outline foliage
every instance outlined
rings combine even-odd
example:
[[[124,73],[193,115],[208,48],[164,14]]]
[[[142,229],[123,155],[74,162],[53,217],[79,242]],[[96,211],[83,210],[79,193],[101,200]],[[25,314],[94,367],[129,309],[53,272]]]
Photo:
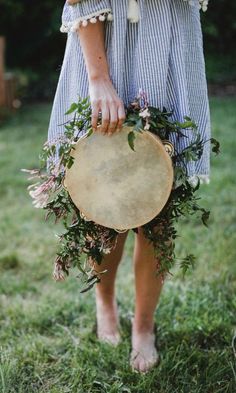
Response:
[[[8,0],[0,1],[0,35],[6,36],[6,70],[10,70],[15,72],[19,79],[19,83],[21,98],[26,100],[51,98],[57,82],[63,57],[63,51],[65,46],[66,36],[59,31],[62,8],[63,3],[47,0],[35,4],[28,0],[21,0],[17,1]],[[27,81],[27,86],[21,86],[22,82],[21,74]]]
[[[55,222],[62,220],[66,230],[60,237],[60,249],[57,254],[53,276],[57,281],[65,278],[64,273],[69,274],[69,268],[77,266],[81,273],[79,277],[87,284],[86,290],[90,289],[95,283],[100,281],[100,275],[94,267],[94,261],[101,264],[103,254],[108,253],[115,247],[119,231],[99,225],[93,221],[87,220],[74,204],[64,186],[65,168],[70,168],[73,164],[71,152],[78,140],[80,131],[87,130],[86,137],[92,135],[91,118],[91,108],[88,96],[84,99],[79,98],[77,103],[72,103],[66,114],[74,114],[73,119],[65,124],[65,133],[53,142],[46,142],[40,156],[41,162],[40,169],[23,170],[31,174],[30,180],[37,178],[37,182],[29,186],[30,194],[34,200],[35,207],[41,207],[48,211],[46,217],[55,216]],[[168,112],[164,107],[162,110],[148,105],[146,93],[141,91],[139,95],[126,109],[126,120],[123,125],[132,125],[133,127],[128,136],[128,143],[134,150],[135,133],[148,130],[158,136],[164,144],[168,143],[168,148],[172,148],[171,153],[174,171],[174,184],[168,200],[161,212],[151,221],[142,226],[144,234],[153,245],[157,263],[157,273],[164,277],[174,265],[176,258],[174,250],[177,233],[175,224],[181,217],[189,216],[200,213],[202,222],[206,226],[210,212],[201,207],[198,203],[198,198],[195,194],[199,187],[200,180],[194,185],[190,183],[188,176],[187,163],[193,160],[198,160],[202,154],[205,141],[201,140],[195,124],[190,118],[186,117],[183,123],[171,120],[172,112]],[[194,133],[195,138],[181,153],[177,152],[169,140],[171,134],[177,133],[179,138],[188,138],[188,134]],[[194,257],[189,254],[181,265],[184,271],[193,264]],[[212,138],[213,149],[217,154],[219,151],[219,142]],[[84,254],[86,256],[85,263],[81,258]],[[136,233],[139,228],[132,228]],[[187,135],[182,131],[186,129]],[[47,172],[41,172],[47,168]]]
[[[231,53],[235,54],[236,27],[235,21],[236,5],[235,1],[231,0],[210,0],[207,13],[201,14],[203,30],[205,39],[204,42],[207,53],[211,54],[220,55],[218,54],[226,55]]]

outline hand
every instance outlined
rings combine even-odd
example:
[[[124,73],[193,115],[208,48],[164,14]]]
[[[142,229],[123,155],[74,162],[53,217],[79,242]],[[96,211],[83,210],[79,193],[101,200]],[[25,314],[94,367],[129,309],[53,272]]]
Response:
[[[102,123],[100,128],[98,129],[104,134],[112,135],[116,130],[120,131],[123,123],[126,117],[125,112],[124,105],[122,101],[118,96],[116,91],[110,79],[108,78],[98,78],[89,81],[89,88],[90,98],[92,110],[92,127],[95,132],[97,129],[97,125],[99,113],[100,111],[102,115]]]

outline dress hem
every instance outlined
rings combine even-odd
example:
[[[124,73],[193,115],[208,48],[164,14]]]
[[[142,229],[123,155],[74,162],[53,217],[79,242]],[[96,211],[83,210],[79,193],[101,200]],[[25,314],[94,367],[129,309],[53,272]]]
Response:
[[[201,185],[202,184],[209,184],[210,182],[210,176],[206,174],[195,174],[188,177],[188,179],[189,183],[193,185],[194,186],[196,186],[198,182],[199,179]]]

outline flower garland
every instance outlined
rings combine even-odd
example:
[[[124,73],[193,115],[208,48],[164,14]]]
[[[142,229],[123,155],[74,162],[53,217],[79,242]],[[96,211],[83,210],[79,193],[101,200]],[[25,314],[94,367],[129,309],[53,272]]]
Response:
[[[86,218],[74,204],[63,184],[65,173],[65,168],[70,168],[73,164],[73,159],[70,153],[79,139],[80,132],[86,130],[86,137],[90,136],[93,132],[91,125],[91,108],[88,96],[83,99],[79,97],[78,102],[72,103],[66,114],[74,114],[73,119],[65,124],[65,134],[52,143],[45,142],[40,157],[40,167],[36,169],[21,169],[30,174],[29,180],[36,180],[36,182],[28,186],[29,193],[33,200],[33,205],[37,208],[42,208],[47,211],[45,219],[54,218],[55,222],[62,221],[65,229],[63,233],[58,236],[60,242],[54,265],[53,278],[57,281],[64,280],[71,267],[77,267],[79,271],[78,277],[85,286],[80,292],[84,292],[93,287],[95,283],[100,282],[102,276],[106,271],[98,272],[95,267],[95,262],[101,265],[104,254],[110,253],[116,244],[119,232],[113,229],[102,226]],[[128,135],[129,148],[134,149],[136,133],[148,130],[158,136],[162,141],[169,142],[174,171],[174,184],[168,200],[162,211],[154,219],[142,226],[146,238],[153,244],[157,265],[157,274],[161,274],[163,279],[168,272],[169,274],[177,259],[184,273],[195,261],[194,255],[190,254],[181,259],[176,258],[174,241],[178,236],[175,224],[183,217],[199,214],[202,222],[206,227],[210,212],[201,207],[198,202],[200,198],[195,195],[200,185],[200,180],[194,185],[189,180],[186,163],[199,160],[203,152],[204,142],[201,138],[196,125],[189,117],[184,117],[184,122],[180,122],[171,120],[172,112],[150,106],[147,101],[147,94],[141,90],[134,101],[126,109],[126,118],[124,125],[134,126]],[[176,152],[170,141],[170,136],[174,134],[179,138],[186,138],[183,129],[196,137],[181,153]],[[213,144],[212,151],[218,155],[220,144],[212,137],[209,141]],[[138,228],[132,228],[134,232],[138,233]]]

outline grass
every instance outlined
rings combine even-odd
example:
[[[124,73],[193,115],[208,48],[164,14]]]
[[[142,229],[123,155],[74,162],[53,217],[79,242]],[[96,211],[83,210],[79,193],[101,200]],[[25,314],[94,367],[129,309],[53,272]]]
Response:
[[[210,229],[205,228],[197,222],[182,222],[181,227],[181,237],[176,245],[179,255],[191,250],[198,258],[197,266],[183,278],[179,269],[175,269],[174,275],[166,282],[156,314],[158,348],[161,356],[161,364],[145,376],[131,372],[129,365],[131,317],[134,309],[134,280],[132,266],[132,254],[134,233],[130,230],[117,279],[117,293],[122,329],[122,344],[116,349],[97,342],[95,332],[95,304],[93,290],[81,295],[75,271],[65,282],[56,283],[52,280],[51,275],[57,244],[56,234],[61,228],[43,221],[43,211],[33,208],[26,190],[28,183],[20,168],[36,167],[38,163],[38,154],[46,137],[50,108],[49,104],[38,104],[24,107],[1,128],[0,135],[0,196],[1,200],[0,221],[0,299],[1,303],[0,316],[0,392],[5,393],[26,393],[37,392],[64,393],[68,392],[137,393],[228,393],[235,392],[236,371],[234,353],[236,295],[235,252],[236,236],[236,215],[235,170],[234,166],[236,117],[235,112],[236,99],[230,98],[219,99],[213,98],[211,104],[213,135],[221,141],[221,157],[212,158],[211,184],[202,186],[200,193],[205,207],[211,209]]]

